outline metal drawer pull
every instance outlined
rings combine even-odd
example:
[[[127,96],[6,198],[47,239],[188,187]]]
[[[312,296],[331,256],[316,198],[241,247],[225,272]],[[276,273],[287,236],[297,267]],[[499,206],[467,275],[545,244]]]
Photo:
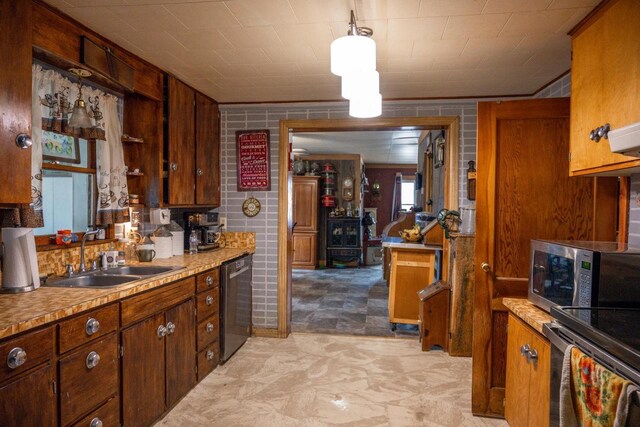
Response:
[[[173,162],[170,165],[171,170],[173,171],[177,171],[178,167],[177,163]]]
[[[10,369],[14,369],[24,364],[27,359],[27,355],[26,351],[19,347],[16,347],[11,350],[8,355],[7,360],[7,364]]]
[[[103,426],[103,422],[97,417],[96,417],[91,420],[89,427],[101,427]]]
[[[197,169],[197,174],[198,176],[202,176],[203,174],[203,170],[200,168]]]
[[[525,357],[529,357],[526,355],[528,355],[531,349],[529,345],[530,344],[523,344],[525,345],[521,346],[520,351],[521,355]]]
[[[206,298],[206,303],[208,306],[212,305],[213,301],[213,297],[210,295],[209,294]]]
[[[174,333],[176,328],[175,324],[172,322],[168,322],[166,327],[167,331],[167,335],[170,335]]]
[[[99,364],[100,360],[100,356],[96,351],[92,351],[87,355],[86,360],[86,366],[88,369],[92,369],[96,367]]]
[[[167,328],[163,325],[160,325],[157,329],[157,336],[161,338],[166,336],[167,332]]]
[[[532,362],[536,363],[537,362],[538,356],[537,350],[533,349],[528,352],[527,357],[528,362],[534,361]]]
[[[206,328],[207,332],[211,333],[212,332],[214,331],[214,326],[211,322],[207,323]]]
[[[97,319],[93,318],[89,318],[86,323],[86,331],[87,335],[92,335],[98,332],[100,327],[100,323]]]
[[[207,361],[208,360],[210,361],[213,360],[214,356],[214,352],[212,350],[208,350],[206,354]]]
[[[33,142],[32,143],[32,139],[29,135],[22,133],[21,133],[17,135],[15,140],[16,144],[19,148],[24,149],[31,147]]]
[[[213,284],[213,277],[211,276],[207,276],[206,279],[206,283],[209,287],[210,286]]]

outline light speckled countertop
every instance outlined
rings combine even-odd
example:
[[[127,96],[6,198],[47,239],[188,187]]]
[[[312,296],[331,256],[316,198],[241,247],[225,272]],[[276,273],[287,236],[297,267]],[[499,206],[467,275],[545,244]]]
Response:
[[[383,247],[387,247],[393,249],[403,249],[420,250],[431,251],[438,250],[442,250],[442,245],[425,245],[422,243],[415,243],[405,242],[402,238],[398,237],[390,237],[388,236],[383,238],[382,245]]]
[[[541,334],[543,334],[543,325],[550,322],[555,319],[550,314],[539,308],[532,303],[528,299],[522,298],[504,298],[503,303],[509,310]]]
[[[0,294],[0,339],[67,317],[80,312],[185,278],[221,265],[224,262],[247,253],[254,253],[253,249],[240,249],[224,248],[212,252],[178,256],[146,263],[131,262],[127,265],[138,265],[179,266],[184,268],[131,282],[108,289],[51,287],[43,286],[32,292],[17,294]]]

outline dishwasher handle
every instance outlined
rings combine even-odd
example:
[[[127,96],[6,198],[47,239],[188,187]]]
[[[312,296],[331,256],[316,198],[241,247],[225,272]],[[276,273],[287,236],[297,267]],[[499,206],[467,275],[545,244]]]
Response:
[[[229,275],[229,279],[232,279],[245,272],[249,270],[249,266],[245,266],[245,267]]]

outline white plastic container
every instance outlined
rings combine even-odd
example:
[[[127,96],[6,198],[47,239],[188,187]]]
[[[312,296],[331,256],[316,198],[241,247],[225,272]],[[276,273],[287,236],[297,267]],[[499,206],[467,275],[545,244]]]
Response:
[[[152,239],[154,242],[156,254],[156,258],[161,259],[171,258],[173,255],[173,238],[172,233],[167,230],[164,225],[155,230]]]

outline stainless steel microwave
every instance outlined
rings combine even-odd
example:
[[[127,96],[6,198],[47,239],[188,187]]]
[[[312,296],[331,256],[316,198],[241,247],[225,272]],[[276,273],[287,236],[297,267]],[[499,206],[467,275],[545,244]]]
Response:
[[[590,307],[640,307],[640,249],[630,249],[626,245],[612,242],[566,241],[532,240],[528,298],[533,303],[548,312],[552,305]]]

